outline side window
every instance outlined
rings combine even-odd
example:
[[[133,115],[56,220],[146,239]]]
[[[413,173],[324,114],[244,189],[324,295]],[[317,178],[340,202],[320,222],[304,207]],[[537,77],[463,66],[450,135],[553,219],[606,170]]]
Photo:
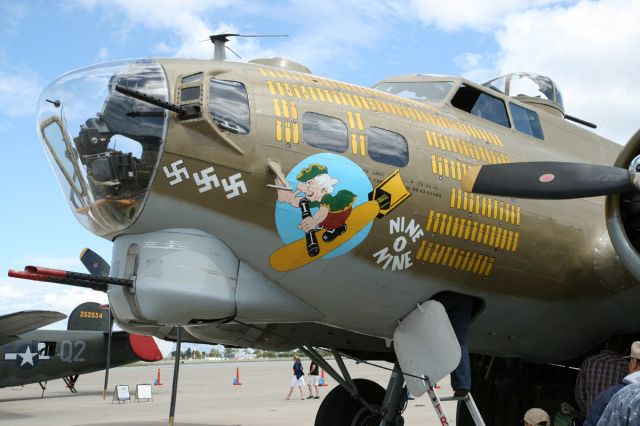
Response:
[[[346,124],[342,120],[332,117],[310,112],[306,112],[303,116],[303,140],[309,145],[316,148],[341,153],[345,152],[348,147],[348,140]]]
[[[397,133],[374,127],[369,127],[366,132],[369,156],[375,161],[394,166],[403,167],[408,164],[409,158],[408,145],[406,139],[401,135]]]
[[[250,130],[250,113],[247,93],[245,85],[240,82],[212,79],[210,81],[209,106],[209,112],[217,126],[225,131],[238,134],[247,134]]]
[[[37,348],[39,356],[46,356],[50,357],[55,356],[56,350],[56,344],[58,344],[55,341],[51,342],[38,342]]]
[[[512,103],[509,104],[509,105],[515,128],[521,132],[530,135],[539,139],[544,140],[541,124],[537,113],[536,112]]]
[[[451,104],[455,107],[477,116],[488,120],[505,127],[510,127],[508,116],[504,102],[498,98],[487,94],[473,87],[462,85],[451,100]]]

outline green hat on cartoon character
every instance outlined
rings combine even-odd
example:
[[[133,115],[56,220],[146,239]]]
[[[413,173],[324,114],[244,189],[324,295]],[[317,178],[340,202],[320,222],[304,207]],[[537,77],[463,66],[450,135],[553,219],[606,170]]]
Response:
[[[311,164],[308,168],[302,169],[296,177],[297,180],[301,182],[306,182],[320,175],[324,174],[328,174],[328,167],[317,164]]]

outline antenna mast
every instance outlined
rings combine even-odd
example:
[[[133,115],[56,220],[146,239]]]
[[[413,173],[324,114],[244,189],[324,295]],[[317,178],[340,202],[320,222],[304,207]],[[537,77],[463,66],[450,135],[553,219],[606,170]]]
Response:
[[[233,53],[241,59],[239,55],[225,44],[229,41],[229,37],[249,37],[253,38],[262,37],[288,37],[288,35],[247,35],[228,33],[223,33],[219,34],[209,35],[209,39],[214,45],[214,61],[226,61],[226,50],[224,49],[229,49]]]

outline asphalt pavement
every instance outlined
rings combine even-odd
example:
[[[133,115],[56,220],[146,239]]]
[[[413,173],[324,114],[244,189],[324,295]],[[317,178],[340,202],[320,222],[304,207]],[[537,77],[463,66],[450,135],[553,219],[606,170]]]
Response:
[[[72,394],[61,379],[49,382],[43,400],[39,384],[0,389],[0,424],[14,426],[55,425],[74,426],[96,425],[105,426],[158,426],[167,425],[174,363],[144,363],[111,369],[109,393],[105,401],[102,397],[104,371],[80,376],[76,384],[78,393]],[[253,426],[288,426],[313,425],[316,412],[323,399],[307,399],[301,401],[297,388],[290,401],[286,399],[292,374],[292,361],[288,360],[215,362],[200,363],[188,362],[181,364],[178,391],[175,424],[187,426],[228,426],[232,425]],[[441,425],[427,396],[408,401],[404,417],[406,425],[434,426]],[[159,367],[162,386],[151,386],[153,401],[113,403],[112,396],[116,385],[128,385],[133,401],[137,384],[153,384]],[[347,366],[352,377],[368,378],[386,387],[390,375],[389,371],[363,364],[348,361]],[[445,402],[443,406],[451,424],[455,424],[455,402]],[[325,373],[328,386],[319,388],[322,398],[337,384]],[[452,395],[447,379],[440,383],[439,396]],[[232,385],[238,367],[241,385]],[[303,360],[304,368],[308,371],[309,360]],[[385,368],[392,368],[391,364],[379,362]],[[304,387],[304,397],[308,396],[308,389]]]

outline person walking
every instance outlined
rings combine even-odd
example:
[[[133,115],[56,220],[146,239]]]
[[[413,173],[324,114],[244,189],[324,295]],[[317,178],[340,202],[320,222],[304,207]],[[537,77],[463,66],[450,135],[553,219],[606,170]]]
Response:
[[[611,419],[622,417],[626,408],[632,404],[640,403],[640,400],[636,401],[634,396],[631,392],[637,389],[631,389],[628,396],[622,391],[631,385],[640,384],[640,341],[635,341],[631,346],[631,352],[628,363],[628,374],[621,382],[606,389],[595,397],[583,426],[610,425],[630,425],[638,423],[616,423]],[[611,423],[603,422],[606,418]],[[605,411],[607,414],[605,418]]]
[[[295,387],[298,387],[300,391],[301,400],[305,400],[303,393],[302,387],[305,385],[303,367],[300,359],[298,356],[294,356],[293,359],[294,362],[293,367],[293,375],[291,383],[289,392],[286,399],[289,400]]]
[[[306,399],[319,399],[319,395],[318,386],[320,383],[319,370],[317,365],[312,360],[309,367],[309,381],[308,385],[310,396]],[[315,397],[313,396],[312,385],[315,389]]]

